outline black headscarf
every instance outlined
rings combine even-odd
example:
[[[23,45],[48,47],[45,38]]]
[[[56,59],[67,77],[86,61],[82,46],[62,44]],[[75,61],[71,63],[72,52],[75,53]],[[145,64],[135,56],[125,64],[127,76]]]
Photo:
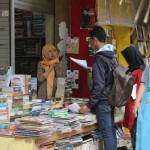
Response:
[[[141,54],[135,47],[131,46],[130,46],[126,48],[122,51],[122,54],[128,63],[129,64],[128,68],[129,66],[129,71],[131,71],[131,72],[135,70],[136,69],[140,69],[144,70],[145,66],[145,64],[143,58]]]

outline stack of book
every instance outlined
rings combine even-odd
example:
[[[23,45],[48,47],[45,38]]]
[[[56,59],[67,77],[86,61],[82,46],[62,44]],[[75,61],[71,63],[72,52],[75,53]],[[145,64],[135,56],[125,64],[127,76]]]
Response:
[[[43,15],[39,14],[33,14],[32,27],[33,31],[33,35],[36,36],[44,36],[45,32],[44,31],[44,22],[45,20]]]
[[[11,79],[11,86],[13,89],[14,94],[19,95],[23,94],[24,95],[30,95],[31,93],[31,75],[13,75]]]
[[[4,66],[1,65],[0,68],[0,89],[2,90],[4,88],[9,87],[10,83],[11,75],[12,75],[11,68],[12,67]]]
[[[51,129],[55,127],[51,126],[52,120],[47,117],[39,116],[41,117],[37,116],[39,117],[27,117],[19,118],[15,120],[17,125],[15,134],[16,136],[31,137],[39,137],[51,135],[51,134],[53,130]]]
[[[31,113],[34,117],[35,116],[42,114],[47,114],[48,112],[52,107],[52,101],[48,101],[40,99],[32,99],[32,109]]]
[[[23,15],[23,11],[18,9],[15,9],[15,37],[20,37],[18,38],[23,37],[24,37],[24,28]]]
[[[96,150],[100,149],[103,150],[103,144],[100,145],[100,144],[99,140],[94,140],[92,136],[91,135],[87,135],[83,136],[79,135],[78,136],[74,136],[68,139],[67,137],[67,139],[59,140],[55,143],[55,149],[58,150]]]
[[[36,99],[37,97],[37,77],[32,77],[31,80],[31,97],[32,99]]]
[[[9,103],[7,101],[7,95],[3,93],[0,93],[0,134],[10,135],[9,134],[9,129],[10,115],[10,111],[9,108],[10,110]]]
[[[29,114],[30,110],[29,112],[30,106],[30,97],[29,97],[31,93],[31,76],[29,75],[13,75],[11,79],[11,86],[13,91],[13,95],[12,112],[12,116],[18,115]]]
[[[29,37],[33,36],[32,35],[32,13],[27,11],[24,11],[23,15],[24,27],[24,36]]]

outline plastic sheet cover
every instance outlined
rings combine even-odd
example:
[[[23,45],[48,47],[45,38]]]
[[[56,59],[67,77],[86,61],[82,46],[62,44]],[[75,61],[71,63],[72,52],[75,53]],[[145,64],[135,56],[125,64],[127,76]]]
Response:
[[[97,0],[96,5],[97,10],[98,24],[107,25],[111,25],[126,26],[131,27],[133,26],[133,22],[135,14],[135,8],[134,4],[132,0]]]

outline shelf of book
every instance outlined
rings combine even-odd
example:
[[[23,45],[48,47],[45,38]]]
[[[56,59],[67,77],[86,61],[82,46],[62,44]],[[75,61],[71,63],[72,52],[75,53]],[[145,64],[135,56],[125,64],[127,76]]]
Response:
[[[37,66],[38,62],[40,59],[41,55],[41,51],[42,47],[45,43],[45,26],[44,28],[45,20],[44,15],[37,13],[39,14],[37,14],[33,12],[17,9],[15,9],[15,72],[18,74],[31,74],[32,76],[36,76],[37,70]]]
[[[136,25],[136,26],[133,31],[131,37],[133,43],[140,51],[143,55],[148,55],[150,50],[150,22],[146,24],[142,24]]]

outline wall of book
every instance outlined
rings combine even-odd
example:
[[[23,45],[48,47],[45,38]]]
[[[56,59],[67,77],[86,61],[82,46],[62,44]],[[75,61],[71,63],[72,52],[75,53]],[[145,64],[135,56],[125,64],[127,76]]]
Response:
[[[137,25],[134,30],[132,34],[132,38],[131,36],[133,43],[134,44],[135,44],[143,55],[149,55],[150,51],[149,53],[150,49],[150,20],[149,22],[146,26],[146,24],[141,25]]]
[[[43,14],[31,12],[32,11],[27,11],[19,9],[15,9],[15,69],[17,74],[31,74],[32,76],[36,76],[37,68],[37,64],[41,56],[41,49],[45,42],[45,18]]]
[[[10,42],[9,44],[10,39],[9,32],[10,34],[9,27],[10,22],[9,11],[9,0],[0,0],[0,64],[5,64],[9,65],[10,61],[9,56],[10,58]]]
[[[17,8],[26,10],[30,11],[34,11],[32,10],[45,13],[49,13],[51,11],[50,7],[51,7],[52,0],[41,0],[43,1],[39,0],[14,0],[14,7]]]
[[[134,45],[136,45],[136,46],[144,56],[146,55],[147,57],[150,53],[150,14],[149,16],[150,12],[150,1],[148,0],[144,1],[140,1],[138,0],[137,4],[138,4],[140,5],[136,5],[136,8],[137,12],[135,18],[135,26],[133,31],[132,34],[131,38]]]

